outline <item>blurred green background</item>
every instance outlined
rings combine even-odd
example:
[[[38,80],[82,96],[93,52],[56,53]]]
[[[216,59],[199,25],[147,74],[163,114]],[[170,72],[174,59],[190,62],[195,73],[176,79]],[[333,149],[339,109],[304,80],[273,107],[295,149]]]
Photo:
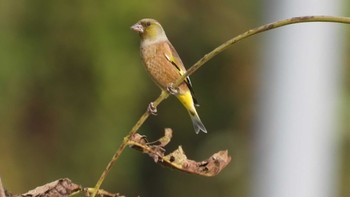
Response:
[[[166,1],[156,0],[151,2],[134,0],[106,1],[22,1],[2,0],[0,6],[0,175],[6,188],[15,193],[22,193],[37,186],[65,176],[84,186],[93,186],[124,137],[146,108],[149,102],[155,99],[160,92],[147,75],[139,58],[139,37],[128,28],[143,17],[151,17],[161,21],[169,38],[188,67],[212,49],[228,39],[260,24],[260,6],[258,1]],[[126,149],[101,188],[129,196],[247,196],[250,186],[252,134],[255,106],[256,72],[259,65],[257,48],[262,35],[258,35],[236,45],[209,62],[191,77],[201,107],[197,110],[210,133],[206,135],[195,135],[188,114],[176,99],[170,98],[158,107],[158,116],[152,116],[139,131],[152,139],[160,137],[165,127],[173,127],[174,137],[167,150],[172,150],[181,144],[189,157],[196,160],[204,160],[217,150],[228,149],[232,159],[231,164],[218,176],[209,178],[186,174],[157,166],[149,157],[130,149]],[[345,83],[342,107],[342,128],[339,135],[342,154],[339,189],[342,196],[350,196],[350,148],[349,117],[350,57],[347,57]],[[348,42],[345,49],[350,50]]]

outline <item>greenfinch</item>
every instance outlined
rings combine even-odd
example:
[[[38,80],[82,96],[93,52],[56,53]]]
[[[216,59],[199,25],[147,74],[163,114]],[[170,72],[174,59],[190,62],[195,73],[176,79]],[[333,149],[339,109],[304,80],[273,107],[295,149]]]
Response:
[[[169,91],[175,95],[187,110],[191,118],[196,135],[201,131],[207,133],[206,129],[199,117],[197,112],[195,106],[199,106],[194,94],[194,93],[190,79],[188,76],[175,90],[172,86],[186,71],[184,65],[175,49],[168,39],[163,28],[159,22],[153,19],[146,18],[139,21],[130,28],[137,32],[141,39],[140,47],[141,59],[151,77],[156,84],[160,87],[162,91]]]

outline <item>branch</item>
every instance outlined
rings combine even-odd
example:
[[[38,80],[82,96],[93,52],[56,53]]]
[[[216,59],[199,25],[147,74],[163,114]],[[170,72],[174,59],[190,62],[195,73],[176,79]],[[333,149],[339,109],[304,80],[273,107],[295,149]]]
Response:
[[[225,42],[210,52],[205,55],[192,66],[188,69],[186,73],[174,83],[174,87],[176,87],[182,83],[186,77],[190,76],[195,72],[203,65],[211,59],[231,46],[236,43],[240,41],[253,35],[284,26],[298,23],[321,22],[328,22],[339,23],[350,24],[350,17],[323,16],[301,16],[299,17],[294,17],[267,24],[251,29]]]
[[[198,162],[193,160],[188,159],[186,155],[181,146],[177,149],[169,154],[165,155],[165,151],[164,147],[170,142],[172,135],[172,129],[167,128],[163,137],[156,141],[160,145],[154,145],[154,143],[148,143],[145,137],[137,133],[133,135],[128,143],[131,147],[142,152],[147,154],[154,159],[155,162],[161,165],[192,174],[194,174],[211,177],[216,175],[230,163],[231,158],[228,154],[227,150],[218,152],[214,154],[206,160]]]
[[[39,186],[34,189],[27,192],[23,194],[10,194],[9,192],[5,192],[1,184],[1,179],[0,182],[0,197],[65,197],[72,196],[78,194],[82,192],[85,192],[85,196],[88,196],[89,193],[91,193],[91,188],[84,188],[81,186],[77,184],[72,182],[70,179],[66,178],[62,178],[52,182]],[[111,193],[103,190],[99,190],[98,194],[101,196],[108,197],[124,197],[126,196],[122,196],[117,193]]]
[[[2,193],[1,192],[0,197],[7,197],[5,196],[12,197],[49,197],[53,196],[58,197],[66,197],[82,191],[82,187],[72,182],[70,179],[66,178],[62,178],[52,182],[35,188],[35,189],[31,190],[26,193],[18,195],[14,195],[9,193]]]
[[[244,39],[256,34],[270,30],[280,27],[297,23],[316,22],[324,22],[345,23],[350,24],[350,17],[322,16],[303,16],[301,17],[295,17],[267,24],[247,31],[227,41],[216,48],[212,51],[205,55],[191,67],[187,70],[188,71],[174,83],[174,88],[178,87],[185,79],[186,77],[191,75],[195,72],[207,62],[211,59],[231,46],[236,43]],[[119,157],[126,147],[131,138],[138,130],[145,121],[146,121],[150,114],[147,110],[140,118],[134,126],[129,132],[129,133],[124,139],[117,151],[113,156],[111,160],[104,171],[96,184],[93,192],[91,196],[96,197],[95,196],[108,173],[115,162]],[[169,93],[163,90],[161,94],[153,103],[155,108],[164,100],[169,96]]]
[[[126,147],[128,142],[132,136],[136,133],[141,126],[147,119],[149,117],[150,113],[147,109],[144,113],[133,127],[129,132],[129,133],[124,139],[122,143],[112,158],[109,162],[107,166],[101,175],[92,192],[91,196],[94,197],[96,197],[95,196],[99,190],[101,185],[111,169],[116,160],[117,160]],[[165,92],[166,91],[162,91],[160,96],[153,102],[154,106],[156,107],[165,99],[170,95]]]

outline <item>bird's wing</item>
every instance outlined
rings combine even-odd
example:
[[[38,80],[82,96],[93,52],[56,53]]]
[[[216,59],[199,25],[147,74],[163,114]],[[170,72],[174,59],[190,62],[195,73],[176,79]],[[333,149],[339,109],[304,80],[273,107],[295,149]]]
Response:
[[[180,75],[182,76],[186,71],[186,70],[178,54],[175,49],[170,42],[166,42],[164,48],[167,49],[163,51],[165,51],[164,54],[167,60],[178,70]],[[190,91],[192,95],[195,106],[199,106],[198,102],[195,96],[195,95],[190,78],[187,76],[185,80],[184,80]]]

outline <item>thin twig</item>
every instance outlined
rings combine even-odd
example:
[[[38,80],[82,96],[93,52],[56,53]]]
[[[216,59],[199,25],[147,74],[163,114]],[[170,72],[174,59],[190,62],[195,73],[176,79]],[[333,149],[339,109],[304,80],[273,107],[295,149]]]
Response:
[[[251,29],[227,41],[205,55],[198,61],[192,66],[188,69],[186,73],[174,83],[174,87],[177,87],[186,77],[191,75],[199,69],[203,65],[207,62],[214,57],[234,44],[244,39],[256,34],[284,26],[298,23],[319,22],[326,22],[343,23],[350,24],[350,17],[323,16],[302,16],[300,17],[295,17],[286,19],[271,23],[263,25],[253,29]]]
[[[227,41],[204,56],[191,67],[187,71],[187,72],[174,83],[174,87],[178,86],[183,82],[186,77],[191,75],[199,69],[203,65],[211,59],[228,48],[229,47],[238,42],[253,35],[273,29],[280,27],[297,23],[314,22],[326,22],[345,23],[350,24],[350,17],[322,16],[303,16],[301,17],[295,17],[267,24],[247,31]],[[122,143],[103,172],[97,183],[91,196],[94,197],[98,191],[108,173],[115,162],[119,157],[126,147],[128,142],[133,134],[137,132],[137,131],[145,121],[146,121],[150,114],[147,110],[140,118],[124,139]],[[155,108],[164,100],[169,96],[169,93],[163,90],[161,94],[153,103]]]
[[[127,136],[124,139],[122,143],[114,155],[101,175],[98,181],[95,186],[92,194],[91,195],[92,197],[96,197],[95,196],[100,188],[104,180],[108,174],[113,165],[117,160],[128,144],[128,142],[133,134],[135,134],[145,121],[146,121],[150,114],[151,113],[147,110],[140,118],[137,122],[129,132]],[[157,107],[162,101],[166,99],[169,95],[166,91],[162,91],[160,96],[153,102],[154,107]]]

